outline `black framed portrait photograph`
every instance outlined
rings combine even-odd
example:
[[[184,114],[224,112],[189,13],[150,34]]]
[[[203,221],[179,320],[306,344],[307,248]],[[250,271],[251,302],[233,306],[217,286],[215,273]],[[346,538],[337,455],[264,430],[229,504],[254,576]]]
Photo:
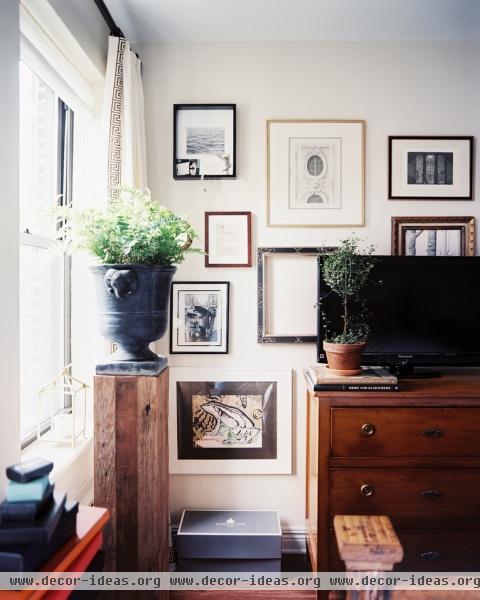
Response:
[[[236,178],[236,104],[174,104],[173,177],[178,180],[186,179],[212,178]]]
[[[229,343],[229,282],[173,282],[172,286],[171,299],[170,350],[171,354],[228,353]]]
[[[416,200],[473,200],[473,136],[389,136],[389,199]]]

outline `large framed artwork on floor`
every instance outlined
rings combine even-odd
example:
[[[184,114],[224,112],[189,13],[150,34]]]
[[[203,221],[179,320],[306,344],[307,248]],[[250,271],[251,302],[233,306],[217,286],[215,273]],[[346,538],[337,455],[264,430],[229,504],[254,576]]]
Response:
[[[290,370],[238,370],[218,368],[202,368],[170,367],[169,414],[169,438],[170,474],[290,474],[292,465],[292,378]]]
[[[364,225],[364,140],[365,121],[361,120],[268,120],[267,125],[267,225],[275,227],[322,227],[345,226],[351,227]]]

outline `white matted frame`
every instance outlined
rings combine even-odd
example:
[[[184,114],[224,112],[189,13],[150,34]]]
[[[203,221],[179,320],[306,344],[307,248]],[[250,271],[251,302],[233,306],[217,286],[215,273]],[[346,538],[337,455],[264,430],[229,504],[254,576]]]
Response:
[[[412,200],[473,200],[473,144],[474,138],[470,136],[389,136],[389,199]]]
[[[174,104],[173,125],[174,136],[173,145],[173,177],[177,180],[208,178],[236,178],[236,104]]]
[[[215,282],[186,282],[174,281],[171,288],[170,311],[170,354],[210,354],[219,353],[226,354],[229,350],[229,299],[230,283],[221,281]]]
[[[251,229],[251,212],[205,212],[205,267],[252,267]]]
[[[292,474],[292,370],[244,370],[217,368],[205,368],[171,367],[169,371],[169,465],[171,474]],[[179,384],[191,384],[192,390],[196,381],[203,391],[205,384],[217,384],[213,387],[225,388],[228,383],[237,384],[243,382],[255,384],[268,384],[274,382],[276,386],[275,398],[276,402],[274,430],[276,442],[275,457],[266,459],[258,458],[248,458],[248,448],[242,458],[216,458],[182,459],[178,457],[181,452],[179,444],[181,427],[179,421],[185,408]],[[224,457],[228,453],[227,449],[223,451]],[[186,419],[192,418],[187,414]]]
[[[364,226],[365,134],[365,120],[267,120],[267,225],[274,227],[332,227],[336,226],[355,227]]]

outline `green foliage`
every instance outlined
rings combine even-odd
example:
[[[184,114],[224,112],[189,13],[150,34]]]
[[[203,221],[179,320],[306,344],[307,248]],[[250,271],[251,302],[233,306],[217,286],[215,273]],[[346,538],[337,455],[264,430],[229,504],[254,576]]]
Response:
[[[349,237],[341,241],[338,247],[327,255],[322,264],[322,275],[325,282],[332,291],[339,296],[342,303],[343,312],[342,316],[343,326],[342,331],[338,333],[329,332],[325,316],[322,312],[325,325],[326,341],[333,343],[355,344],[365,342],[369,332],[368,319],[369,315],[364,301],[360,300],[359,292],[367,285],[370,273],[375,263],[374,251],[375,247],[371,245],[360,249],[360,239],[353,234]]]
[[[362,343],[366,341],[368,337],[369,331],[368,319],[370,315],[364,306],[362,306],[353,314],[350,312],[347,316],[347,326],[345,331],[345,319],[344,322],[344,331],[337,334],[331,333],[329,332],[328,323],[324,314],[322,312],[322,316],[325,326],[325,341],[332,343],[345,344],[353,344]]]
[[[64,248],[69,251],[85,250],[104,264],[136,264],[169,266],[181,263],[184,259],[187,252],[201,252],[190,248],[191,242],[199,236],[188,222],[153,200],[148,192],[130,188],[123,188],[119,198],[103,209],[90,208],[78,211],[71,207],[57,207],[53,212],[59,223],[59,237]]]

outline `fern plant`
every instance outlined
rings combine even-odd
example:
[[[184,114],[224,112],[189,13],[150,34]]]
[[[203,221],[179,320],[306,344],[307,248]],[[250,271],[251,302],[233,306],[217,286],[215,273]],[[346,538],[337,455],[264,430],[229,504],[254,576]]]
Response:
[[[323,312],[321,317],[324,319],[326,332],[325,341],[332,343],[347,344],[362,343],[366,341],[369,331],[367,306],[360,298],[359,293],[367,285],[370,273],[375,263],[374,251],[376,247],[372,245],[362,248],[360,246],[360,239],[354,234],[340,242],[339,246],[325,257],[322,264],[322,275],[323,279],[332,292],[338,296],[342,304],[342,312],[341,316],[343,325],[342,330],[336,333],[329,331],[329,325]]]
[[[148,190],[140,190],[132,188],[122,188],[120,197],[103,209],[93,208],[78,210],[70,206],[55,208],[53,212],[58,224],[58,238],[63,250],[69,251],[84,250],[105,264],[136,264],[169,266],[181,263],[185,258],[186,252],[200,252],[189,247],[198,236],[193,227],[184,219],[153,200]]]

